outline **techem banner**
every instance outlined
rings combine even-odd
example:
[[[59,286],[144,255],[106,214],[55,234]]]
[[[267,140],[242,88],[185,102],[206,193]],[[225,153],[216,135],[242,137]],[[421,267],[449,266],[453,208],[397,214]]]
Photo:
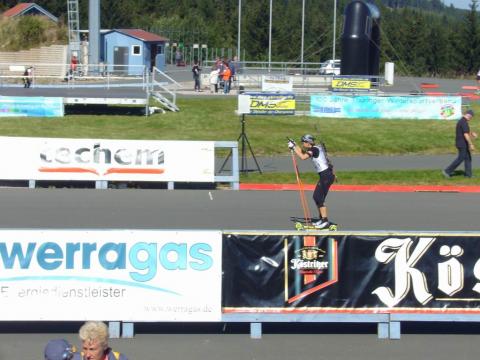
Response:
[[[159,181],[214,182],[214,142],[204,141],[164,141],[130,140],[82,139],[8,137],[0,137],[0,160],[2,164],[0,171],[0,179],[9,180],[83,180],[94,181],[98,180],[115,181]]]

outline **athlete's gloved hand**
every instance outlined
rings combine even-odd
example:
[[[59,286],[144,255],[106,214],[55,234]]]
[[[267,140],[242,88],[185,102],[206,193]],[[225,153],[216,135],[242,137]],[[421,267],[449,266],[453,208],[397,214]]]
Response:
[[[296,145],[295,141],[291,140],[289,140],[288,143],[288,147],[291,151],[292,150],[294,149]]]

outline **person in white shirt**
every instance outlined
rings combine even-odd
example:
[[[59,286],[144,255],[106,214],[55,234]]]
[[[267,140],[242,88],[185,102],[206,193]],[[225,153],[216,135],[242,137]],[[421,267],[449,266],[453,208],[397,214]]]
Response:
[[[301,137],[302,147],[298,147],[293,140],[288,140],[288,146],[300,159],[305,160],[309,159],[311,160],[316,171],[319,175],[319,180],[316,185],[313,195],[313,199],[318,209],[319,216],[319,220],[313,223],[318,229],[325,229],[334,223],[329,221],[327,208],[325,204],[325,200],[331,186],[335,180],[335,176],[332,164],[328,158],[326,149],[323,143],[316,145],[315,143],[315,139],[311,134],[306,134]]]

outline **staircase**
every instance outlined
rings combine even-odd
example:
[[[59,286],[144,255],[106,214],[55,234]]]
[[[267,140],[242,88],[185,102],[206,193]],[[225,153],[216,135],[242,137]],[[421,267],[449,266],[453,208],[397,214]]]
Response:
[[[167,98],[168,97],[163,96],[161,91],[155,91],[151,93],[152,97],[161,104],[164,108],[173,112],[177,112],[180,110],[178,106],[172,101]]]
[[[161,104],[161,106],[167,110],[174,112],[178,112],[180,110],[176,103],[176,90],[177,90],[183,87],[177,82],[169,76],[154,66],[152,73],[152,80],[150,86],[150,95],[157,101]]]

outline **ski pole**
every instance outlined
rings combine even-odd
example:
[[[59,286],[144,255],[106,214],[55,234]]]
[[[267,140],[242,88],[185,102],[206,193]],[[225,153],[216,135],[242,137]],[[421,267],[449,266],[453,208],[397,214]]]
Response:
[[[311,217],[309,209],[307,202],[305,198],[305,193],[304,189],[303,184],[299,175],[299,172],[296,159],[295,156],[293,148],[291,151],[292,160],[295,172],[297,182],[299,189],[299,193],[301,204],[303,211],[305,219],[305,221],[307,225],[311,223]],[[288,141],[292,141],[292,140],[287,137]]]

